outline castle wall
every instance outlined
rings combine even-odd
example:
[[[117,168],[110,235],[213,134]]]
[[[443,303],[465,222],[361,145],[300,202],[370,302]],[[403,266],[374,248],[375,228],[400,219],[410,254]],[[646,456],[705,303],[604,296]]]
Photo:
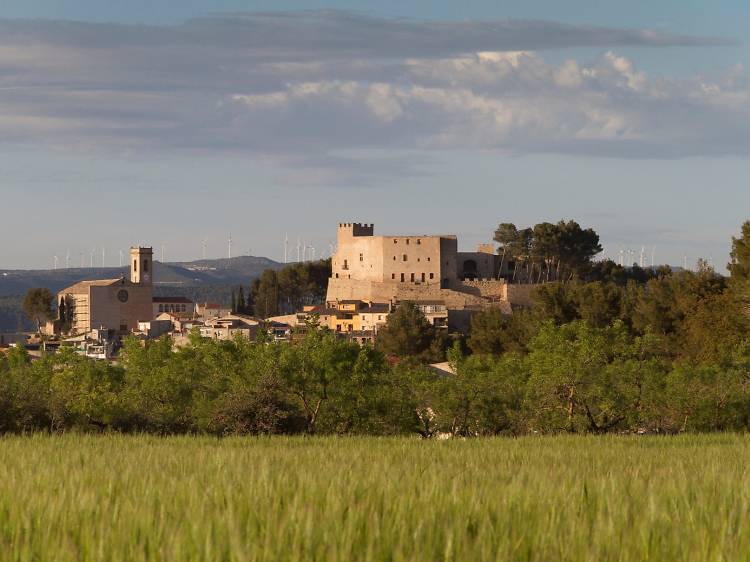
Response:
[[[412,283],[427,285],[450,285],[456,281],[455,259],[457,243],[455,236],[373,236],[372,225],[361,225],[357,223],[345,223],[339,225],[337,236],[338,248],[332,260],[332,278],[385,282]]]

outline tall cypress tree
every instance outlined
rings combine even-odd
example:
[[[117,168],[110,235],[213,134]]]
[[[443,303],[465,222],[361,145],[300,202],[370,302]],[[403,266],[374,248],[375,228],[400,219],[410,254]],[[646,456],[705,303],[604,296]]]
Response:
[[[235,291],[233,288],[231,291],[231,313],[234,314],[237,312],[237,303]]]
[[[236,306],[237,310],[237,313],[243,314],[247,314],[246,305],[243,286],[242,288],[241,284],[238,290],[237,304]]]
[[[252,287],[249,287],[248,289],[245,306],[247,314],[252,315],[256,314],[254,308],[253,292]]]

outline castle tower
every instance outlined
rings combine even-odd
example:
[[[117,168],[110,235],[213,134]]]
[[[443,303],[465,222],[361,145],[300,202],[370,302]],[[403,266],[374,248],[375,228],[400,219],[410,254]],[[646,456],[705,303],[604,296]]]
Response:
[[[352,239],[354,237],[372,237],[374,234],[374,224],[352,223],[338,223],[337,240],[341,245],[342,240],[345,241]]]
[[[135,284],[144,285],[152,285],[153,251],[151,247],[131,247],[130,251],[131,267],[131,282]]]

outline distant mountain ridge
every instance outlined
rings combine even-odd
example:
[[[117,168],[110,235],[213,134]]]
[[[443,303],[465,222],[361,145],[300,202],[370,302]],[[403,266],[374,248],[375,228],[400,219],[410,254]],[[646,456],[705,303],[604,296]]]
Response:
[[[164,293],[168,287],[201,287],[215,285],[247,285],[254,279],[260,276],[265,269],[281,269],[285,265],[268,258],[251,256],[240,256],[231,258],[212,259],[183,262],[154,263],[154,284],[159,293]],[[111,279],[129,275],[129,267],[94,267],[36,270],[20,270],[0,269],[0,296],[17,295],[25,294],[28,289],[34,287],[45,287],[55,292],[80,281],[94,279]]]

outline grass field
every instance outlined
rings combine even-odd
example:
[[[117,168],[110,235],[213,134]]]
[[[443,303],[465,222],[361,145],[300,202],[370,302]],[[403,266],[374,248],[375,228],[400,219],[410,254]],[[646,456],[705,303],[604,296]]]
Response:
[[[370,560],[635,560],[750,560],[750,437],[727,435],[660,438],[572,437],[425,442],[411,439],[339,438],[210,439],[72,435],[60,437],[10,437],[0,439],[0,559],[32,561],[77,560],[326,560],[339,561]]]

